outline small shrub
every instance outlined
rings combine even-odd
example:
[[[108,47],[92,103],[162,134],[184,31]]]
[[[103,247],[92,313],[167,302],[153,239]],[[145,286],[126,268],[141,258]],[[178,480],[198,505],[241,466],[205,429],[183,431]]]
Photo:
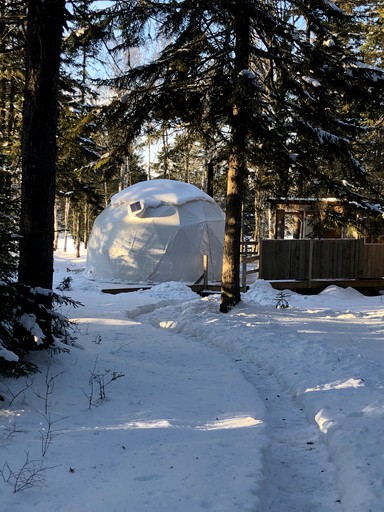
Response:
[[[61,281],[61,283],[55,288],[61,291],[69,291],[71,290],[71,286],[72,278],[68,276]]]
[[[286,309],[290,307],[288,300],[289,296],[291,295],[284,291],[279,291],[281,292],[278,292],[275,299],[274,298],[275,306],[278,309]]]
[[[39,459],[31,460],[29,457],[29,452],[26,452],[25,460],[21,467],[16,469],[12,468],[6,460],[0,471],[0,476],[3,478],[4,482],[12,484],[14,493],[27,489],[34,488],[41,488],[46,486],[45,472],[49,469],[53,469],[53,467],[47,467],[43,466],[43,459]]]
[[[122,372],[113,371],[106,369],[103,371],[97,371],[97,356],[94,365],[93,370],[90,371],[89,386],[89,391],[87,394],[83,389],[83,393],[84,393],[88,400],[88,407],[90,410],[92,406],[98,406],[101,402],[105,400],[106,396],[106,387],[116,380],[125,376]],[[97,399],[95,396],[97,393]]]

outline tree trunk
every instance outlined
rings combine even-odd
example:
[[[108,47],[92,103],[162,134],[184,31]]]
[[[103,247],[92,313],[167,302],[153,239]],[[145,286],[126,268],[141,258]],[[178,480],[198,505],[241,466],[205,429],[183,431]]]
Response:
[[[84,206],[84,211],[83,230],[84,249],[87,249],[88,240],[89,236],[89,207],[87,203]]]
[[[56,202],[55,201],[54,208],[54,244],[53,248],[55,252],[58,248],[59,240],[59,230],[58,211],[58,206]]]
[[[75,223],[75,239],[76,257],[79,258],[81,254],[80,255],[81,243],[81,210],[79,209],[76,213],[74,217]],[[80,208],[80,204],[78,207]]]
[[[221,297],[220,311],[226,313],[235,305],[241,301],[240,290],[240,250],[243,196],[244,192],[244,180],[247,172],[246,155],[247,129],[247,114],[246,110],[247,98],[248,78],[241,73],[248,69],[249,55],[249,20],[247,16],[242,10],[242,2],[238,0],[235,13],[235,30],[236,36],[235,59],[235,68],[234,72],[237,82],[233,100],[231,122],[231,142],[227,183],[226,216],[223,261]]]
[[[167,125],[163,124],[162,129],[162,133],[163,151],[164,155],[163,160],[163,174],[164,178],[169,179],[170,179],[169,158],[169,154],[168,133],[168,129]]]
[[[22,144],[22,183],[21,232],[19,272],[19,283],[51,289],[53,274],[54,205],[55,193],[56,158],[56,139],[58,108],[58,85],[62,32],[64,21],[64,12],[65,0],[29,0],[28,5],[26,52],[26,79],[23,115]]]
[[[214,179],[214,168],[213,161],[211,160],[207,162],[206,174],[207,172],[207,180],[206,193],[213,198],[214,196],[213,177]]]
[[[65,197],[65,201],[64,220],[64,244],[63,249],[65,253],[67,250],[68,237],[69,225],[70,202],[70,201],[69,197]]]

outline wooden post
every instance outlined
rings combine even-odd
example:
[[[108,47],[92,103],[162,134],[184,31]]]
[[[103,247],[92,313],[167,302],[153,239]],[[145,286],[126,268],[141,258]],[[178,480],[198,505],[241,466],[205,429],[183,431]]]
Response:
[[[247,270],[247,266],[248,246],[246,242],[246,241],[244,241],[243,244],[244,250],[242,256],[242,291],[246,293],[246,286]]]
[[[203,282],[204,286],[204,290],[208,288],[208,255],[203,255],[203,260],[204,274],[204,278]]]

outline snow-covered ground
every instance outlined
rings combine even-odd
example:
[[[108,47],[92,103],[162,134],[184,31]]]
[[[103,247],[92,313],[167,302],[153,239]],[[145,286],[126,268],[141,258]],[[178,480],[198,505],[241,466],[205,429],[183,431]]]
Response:
[[[76,343],[67,354],[33,354],[42,372],[26,379],[1,380],[0,439],[0,488],[2,512],[52,511],[131,512],[220,512],[382,512],[384,508],[384,458],[381,444],[384,432],[384,306],[382,297],[365,297],[352,289],[344,290],[333,286],[316,296],[301,296],[290,292],[288,309],[276,309],[276,293],[267,282],[257,281],[243,297],[242,303],[226,315],[218,313],[219,296],[202,299],[180,283],[166,283],[145,291],[115,295],[102,294],[99,286],[76,271],[84,267],[84,258],[76,260],[72,253],[56,252],[55,283],[70,275],[72,289],[66,293],[85,306],[64,312],[76,321]]]

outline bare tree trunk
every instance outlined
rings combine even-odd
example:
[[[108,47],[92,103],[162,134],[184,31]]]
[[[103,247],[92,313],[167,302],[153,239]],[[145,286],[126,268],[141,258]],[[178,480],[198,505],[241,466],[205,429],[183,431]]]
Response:
[[[64,221],[64,242],[63,251],[66,252],[67,250],[68,235],[69,223],[70,200],[68,196],[66,196],[65,199]]]
[[[87,203],[84,206],[84,215],[83,228],[83,232],[84,248],[87,249],[88,240],[89,234],[89,207]]]
[[[8,121],[7,122],[7,130],[9,141],[13,136],[14,132],[15,118],[15,99],[16,91],[15,84],[13,80],[11,80],[9,86],[9,104],[7,112]]]
[[[168,132],[168,128],[166,124],[163,124],[162,129],[162,134],[163,150],[164,154],[163,161],[163,174],[164,178],[170,179],[169,157],[169,153]]]
[[[148,156],[147,173],[147,179],[150,180],[151,178],[151,139],[149,135],[148,137]]]
[[[212,160],[207,161],[207,180],[206,193],[213,198],[214,194],[213,180],[214,176],[214,166]]]
[[[54,250],[55,252],[58,248],[59,236],[59,231],[58,212],[58,207],[57,202],[55,202],[54,209]]]
[[[75,225],[75,241],[76,257],[79,258],[81,254],[80,255],[81,243],[81,213],[80,209],[75,213],[74,217]]]
[[[190,177],[190,147],[189,142],[187,142],[186,147],[184,154],[184,179],[185,183],[189,183]]]
[[[247,129],[246,92],[248,86],[246,77],[241,72],[248,69],[249,55],[249,20],[241,8],[242,2],[238,0],[237,4],[235,26],[236,36],[235,59],[235,74],[237,82],[232,109],[231,128],[231,143],[227,184],[226,215],[223,262],[220,312],[226,313],[235,305],[241,301],[240,272],[240,250],[243,196],[244,192],[244,182],[247,171],[246,156]]]
[[[20,242],[19,283],[52,289],[53,269],[54,209],[56,165],[56,140],[58,109],[58,83],[65,0],[28,0],[26,52],[26,77],[22,137],[22,201],[20,226],[22,238]]]

